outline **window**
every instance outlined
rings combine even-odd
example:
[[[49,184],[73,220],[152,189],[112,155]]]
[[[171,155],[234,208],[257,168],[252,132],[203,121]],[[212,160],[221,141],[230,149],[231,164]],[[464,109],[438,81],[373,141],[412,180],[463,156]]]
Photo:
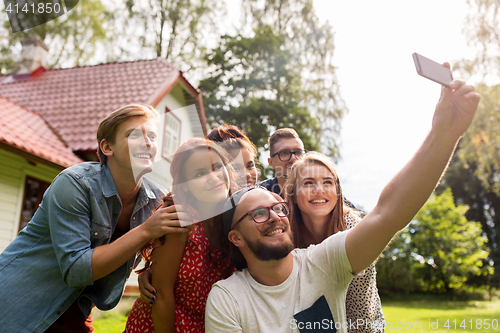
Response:
[[[38,207],[42,200],[43,195],[46,189],[49,187],[50,183],[45,182],[31,177],[26,177],[25,189],[24,194],[21,214],[21,218],[19,230],[23,229],[31,219],[35,213]]]
[[[162,152],[162,156],[171,162],[172,157],[179,145],[180,139],[181,125],[181,121],[175,116],[167,110],[165,118],[165,126]]]

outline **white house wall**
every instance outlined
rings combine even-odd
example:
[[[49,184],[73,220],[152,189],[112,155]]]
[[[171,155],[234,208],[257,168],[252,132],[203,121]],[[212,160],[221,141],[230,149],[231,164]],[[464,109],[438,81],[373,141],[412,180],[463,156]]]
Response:
[[[159,133],[160,133],[158,141],[158,155],[152,173],[148,174],[146,177],[154,181],[169,190],[170,190],[172,182],[169,171],[170,169],[170,162],[161,156],[163,144],[163,132],[165,124],[165,110],[168,108],[173,115],[181,121],[181,130],[179,144],[180,144],[195,136],[200,136],[199,133],[203,134],[195,106],[185,106],[186,102],[184,96],[184,90],[181,84],[179,83],[172,89],[170,93],[161,100],[156,107],[162,116],[158,126]],[[193,118],[196,122],[194,124]]]
[[[53,179],[60,171],[56,169],[38,163],[34,165],[30,163],[23,158],[13,153],[0,149],[0,243],[0,252],[2,252],[13,239],[17,236],[20,220],[25,185],[26,175],[50,183]]]

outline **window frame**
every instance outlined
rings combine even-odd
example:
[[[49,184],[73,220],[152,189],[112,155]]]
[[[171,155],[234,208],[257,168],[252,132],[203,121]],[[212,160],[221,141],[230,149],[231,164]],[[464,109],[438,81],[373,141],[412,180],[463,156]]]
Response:
[[[167,161],[171,162],[174,154],[180,144],[181,135],[182,127],[182,120],[171,112],[166,106],[165,115],[165,117],[163,133],[162,152],[162,157],[166,159]],[[167,131],[169,123],[167,120],[169,116],[169,115],[175,119],[178,123],[179,128],[178,131],[177,142],[177,146],[170,151],[166,155],[165,148],[165,144],[167,135]],[[169,136],[171,132],[170,130],[169,130],[168,131]]]

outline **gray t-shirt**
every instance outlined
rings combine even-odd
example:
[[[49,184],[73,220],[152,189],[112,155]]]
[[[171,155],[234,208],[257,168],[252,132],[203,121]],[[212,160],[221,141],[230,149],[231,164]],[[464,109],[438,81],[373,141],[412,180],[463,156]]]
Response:
[[[306,249],[296,249],[292,251],[293,259],[293,269],[289,277],[282,284],[275,286],[266,286],[255,281],[246,269],[237,272],[227,279],[214,284],[207,299],[205,323],[207,332],[270,332],[274,333],[287,332],[297,332],[302,328],[336,328],[338,332],[347,332],[347,327],[345,305],[346,293],[349,283],[353,277],[352,270],[345,250],[345,237],[349,231],[344,231],[329,237],[319,245],[313,245]]]

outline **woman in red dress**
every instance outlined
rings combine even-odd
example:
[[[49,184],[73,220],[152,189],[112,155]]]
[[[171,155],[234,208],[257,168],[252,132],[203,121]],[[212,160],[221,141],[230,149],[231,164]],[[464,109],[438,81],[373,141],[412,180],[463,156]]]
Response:
[[[146,266],[142,271],[152,267],[141,281],[145,281],[143,299],[152,299],[150,304],[137,299],[129,315],[125,332],[204,332],[204,316],[206,300],[213,283],[230,275],[234,269],[229,259],[229,244],[222,232],[221,213],[219,204],[223,204],[231,189],[230,183],[237,188],[257,183],[258,174],[255,164],[256,149],[247,136],[236,127],[231,125],[223,125],[211,131],[206,138],[217,143],[225,150],[221,152],[214,144],[201,139],[192,139],[178,148],[171,165],[171,174],[174,180],[173,192],[175,197],[176,208],[180,220],[187,219],[203,222],[190,226],[187,234],[177,234],[167,235],[144,249],[143,255],[146,259]],[[208,174],[217,175],[219,179],[234,179],[230,182],[226,182],[226,193],[218,189],[219,184],[212,186]],[[155,297],[147,290],[155,290],[148,282],[149,277],[156,288]],[[164,205],[174,204],[170,194],[164,201]],[[199,150],[209,148],[209,154]],[[224,167],[228,176],[220,176],[224,174]]]
[[[223,237],[221,215],[221,208],[225,200],[234,189],[235,179],[228,154],[215,143],[205,139],[194,138],[181,145],[174,155],[170,169],[173,180],[173,191],[164,200],[164,205],[170,205],[174,203],[179,219],[183,225],[189,224],[187,233],[176,233],[166,234],[163,239],[156,239],[142,252],[146,259],[146,267],[152,275],[152,284],[156,289],[154,305],[146,304],[140,299],[136,300],[128,317],[125,332],[204,332],[204,316],[206,299],[213,283],[229,276],[234,270],[228,255],[228,241]]]

